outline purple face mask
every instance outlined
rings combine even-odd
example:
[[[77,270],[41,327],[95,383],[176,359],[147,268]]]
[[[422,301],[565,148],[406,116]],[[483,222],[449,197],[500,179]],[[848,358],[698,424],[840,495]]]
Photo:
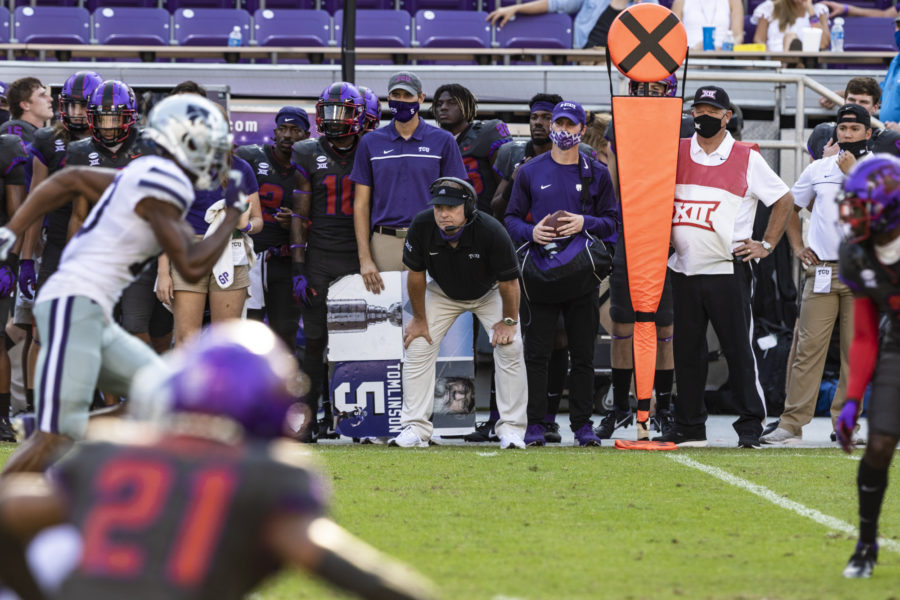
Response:
[[[447,228],[452,230],[452,232],[448,232],[443,229],[439,228],[439,232],[442,239],[448,242],[453,242],[458,241],[461,237],[464,231],[465,225],[463,225],[455,229],[451,228]]]
[[[410,121],[419,110],[420,105],[419,102],[407,102],[396,100],[389,100],[389,107],[392,114],[397,121],[403,123]]]
[[[549,135],[550,140],[562,150],[567,150],[577,146],[582,141],[582,133],[573,134],[560,129],[559,131],[551,131]]]

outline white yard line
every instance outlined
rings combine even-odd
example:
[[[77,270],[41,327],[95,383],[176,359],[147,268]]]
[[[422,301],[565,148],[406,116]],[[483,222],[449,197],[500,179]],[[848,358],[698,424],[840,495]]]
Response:
[[[791,511],[799,515],[810,519],[830,529],[848,534],[854,537],[858,537],[858,529],[851,524],[789,499],[763,486],[756,484],[732,474],[722,469],[702,463],[679,453],[667,453],[667,457],[676,462],[703,472],[729,484],[749,492],[762,498],[781,508]],[[900,554],[900,543],[890,539],[878,538],[879,547],[888,549]]]

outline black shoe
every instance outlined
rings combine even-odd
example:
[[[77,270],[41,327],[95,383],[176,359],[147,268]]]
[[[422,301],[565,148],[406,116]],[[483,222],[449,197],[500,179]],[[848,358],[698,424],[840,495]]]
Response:
[[[17,440],[16,434],[8,417],[2,417],[0,420],[0,442],[16,442]]]
[[[554,422],[544,422],[545,431],[544,438],[547,443],[561,443],[561,436],[559,432],[559,427],[558,423]]]
[[[670,409],[665,409],[661,410],[657,410],[652,420],[654,429],[663,435],[670,433],[674,427],[674,417],[672,414]]]
[[[761,436],[767,435],[775,431],[779,426],[780,424],[780,418],[768,424],[764,429]]]
[[[858,542],[857,546],[843,572],[844,578],[870,578],[877,560],[878,551],[878,547],[877,543],[869,544]]]
[[[630,426],[633,420],[633,413],[630,409],[626,412],[622,412],[614,410],[609,412],[603,417],[599,426],[593,430],[595,434],[599,439],[610,439],[615,430],[619,428]]]
[[[318,438],[323,439],[340,439],[340,434],[335,429],[333,419],[323,418],[318,421]]]
[[[664,442],[672,442],[679,446],[690,447],[707,447],[707,442],[705,434],[693,435],[687,436],[676,429],[672,429],[669,433],[652,439],[653,441]]]
[[[738,448],[753,449],[761,449],[761,444],[759,438],[751,435],[741,436],[740,435],[738,443]]]
[[[499,442],[499,437],[495,434],[494,429],[495,422],[491,421],[486,421],[481,423],[477,424],[475,431],[463,437],[464,441],[469,442],[476,443]]]

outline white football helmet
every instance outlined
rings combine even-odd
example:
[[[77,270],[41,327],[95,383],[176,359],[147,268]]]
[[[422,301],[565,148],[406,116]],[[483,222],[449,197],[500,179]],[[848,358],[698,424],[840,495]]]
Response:
[[[232,149],[232,139],[228,123],[217,105],[205,98],[194,94],[182,94],[166,98],[153,107],[149,115],[144,135],[172,155],[182,168],[196,177],[195,187],[199,189],[214,188],[220,186],[220,176],[227,169],[228,155]]]

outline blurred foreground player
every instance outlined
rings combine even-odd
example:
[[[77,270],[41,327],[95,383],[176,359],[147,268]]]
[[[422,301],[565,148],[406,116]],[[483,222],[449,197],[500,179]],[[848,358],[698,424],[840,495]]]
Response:
[[[849,453],[854,448],[853,435],[867,385],[872,381],[872,391],[867,411],[868,435],[866,450],[860,462],[857,478],[859,504],[860,532],[857,546],[842,574],[849,578],[867,578],[871,576],[878,554],[878,520],[888,480],[888,470],[900,437],[900,404],[896,401],[900,390],[900,308],[896,301],[900,294],[900,159],[881,154],[859,163],[846,179],[840,208],[841,220],[850,227],[850,235],[840,247],[839,258],[840,277],[854,292],[854,334],[849,353],[850,366],[846,400],[836,424],[836,433],[843,449]],[[879,322],[882,316],[890,323],[879,343]]]
[[[264,579],[286,565],[301,568],[365,599],[425,599],[435,597],[429,581],[354,537],[326,516],[327,490],[304,448],[281,437],[289,408],[297,401],[297,364],[281,341],[263,324],[253,321],[233,321],[215,325],[169,356],[163,365],[149,367],[136,378],[132,395],[137,408],[147,402],[154,405],[153,424],[107,420],[91,431],[91,437],[54,467],[49,480],[30,473],[6,478],[0,492],[0,578],[25,600],[47,598],[73,600],[109,598],[188,600],[232,600],[246,597]],[[25,545],[38,531],[69,522],[83,535],[80,565],[64,579],[59,589],[46,594],[39,587],[25,561]],[[120,519],[115,516],[133,515],[138,519]]]
[[[113,322],[112,310],[124,290],[164,250],[185,279],[195,282],[208,273],[223,251],[245,203],[236,182],[225,196],[229,208],[221,228],[197,244],[183,222],[195,195],[194,187],[209,188],[226,168],[232,140],[224,117],[213,102],[188,94],[161,101],[151,112],[144,136],[160,155],[141,157],[119,172],[96,168],[67,168],[54,175],[33,191],[5,229],[0,227],[0,261],[32,222],[78,196],[100,199],[66,247],[59,268],[41,288],[34,309],[37,328],[43,341],[35,374],[38,429],[5,464],[4,473],[26,470],[42,470],[61,448],[84,435],[95,386],[124,397],[136,370],[160,359],[151,348]]]

